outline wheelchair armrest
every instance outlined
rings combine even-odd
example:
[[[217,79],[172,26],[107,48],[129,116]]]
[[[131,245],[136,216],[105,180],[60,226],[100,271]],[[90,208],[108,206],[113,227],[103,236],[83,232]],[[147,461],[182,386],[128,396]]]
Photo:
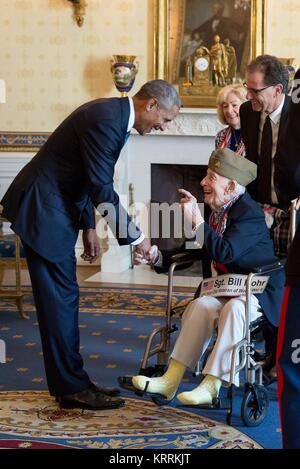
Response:
[[[173,275],[175,270],[179,267],[189,266],[192,265],[195,260],[195,259],[191,254],[183,252],[184,253],[179,253],[172,256],[171,259],[171,264],[168,271],[168,298],[171,297],[173,288]]]
[[[189,253],[182,252],[184,253],[179,253],[172,256],[171,259],[172,263],[175,263],[176,265],[177,266],[186,264],[190,264],[190,263],[195,261],[195,258]]]
[[[261,274],[268,273],[279,270],[283,268],[285,263],[283,260],[279,260],[281,261],[277,261],[271,264],[260,266],[252,269],[253,273],[257,274]]]

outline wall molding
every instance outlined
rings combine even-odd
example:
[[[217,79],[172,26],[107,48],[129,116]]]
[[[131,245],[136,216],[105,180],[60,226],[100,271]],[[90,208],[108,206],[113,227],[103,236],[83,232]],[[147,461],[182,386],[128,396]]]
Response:
[[[34,152],[38,151],[41,146],[45,143],[51,133],[49,132],[31,132],[9,131],[0,131],[0,152]]]

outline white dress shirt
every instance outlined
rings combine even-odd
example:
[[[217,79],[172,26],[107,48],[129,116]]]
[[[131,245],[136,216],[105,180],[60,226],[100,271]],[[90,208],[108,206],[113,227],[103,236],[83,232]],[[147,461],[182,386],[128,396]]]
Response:
[[[133,127],[135,119],[135,113],[134,108],[133,101],[131,97],[128,97],[129,102],[130,106],[130,114],[127,128],[127,132],[131,131],[131,130]],[[145,238],[145,237],[144,233],[141,233],[140,237],[131,243],[131,245],[137,245],[141,243]]]

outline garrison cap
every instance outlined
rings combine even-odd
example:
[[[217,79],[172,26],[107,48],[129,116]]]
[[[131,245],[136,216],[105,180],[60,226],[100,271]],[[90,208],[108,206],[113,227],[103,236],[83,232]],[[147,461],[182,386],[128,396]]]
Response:
[[[220,175],[232,180],[236,180],[240,185],[245,186],[256,179],[257,175],[257,165],[249,160],[237,154],[228,148],[222,149],[217,149],[213,151],[208,162],[208,166],[211,170]]]

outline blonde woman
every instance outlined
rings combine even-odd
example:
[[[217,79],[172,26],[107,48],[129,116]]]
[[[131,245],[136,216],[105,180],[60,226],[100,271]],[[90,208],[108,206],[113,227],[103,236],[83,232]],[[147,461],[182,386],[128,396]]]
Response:
[[[215,144],[216,148],[229,148],[233,151],[241,156],[245,157],[245,147],[241,135],[241,126],[240,122],[239,109],[242,103],[246,101],[246,95],[247,91],[242,84],[231,84],[221,89],[217,97],[217,109],[219,121],[227,126],[218,133],[215,140]]]

